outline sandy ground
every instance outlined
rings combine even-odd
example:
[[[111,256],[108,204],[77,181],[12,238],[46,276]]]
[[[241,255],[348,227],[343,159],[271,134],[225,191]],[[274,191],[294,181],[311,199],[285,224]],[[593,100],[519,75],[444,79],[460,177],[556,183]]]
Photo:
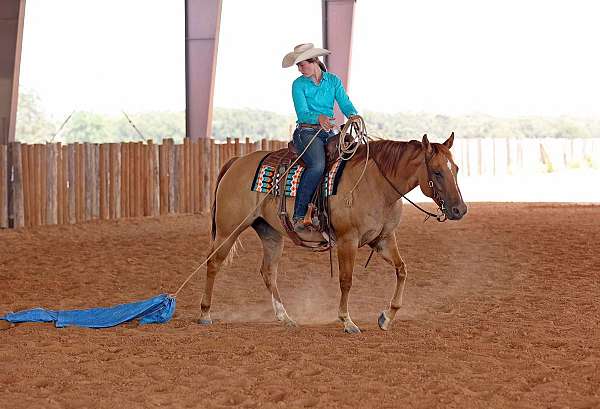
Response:
[[[70,328],[58,329],[46,324],[23,324],[0,332],[0,408],[138,408],[171,407],[233,408],[275,407],[364,408],[600,408],[600,271],[599,250],[600,206],[528,204],[473,204],[463,222],[423,223],[421,216],[408,206],[399,233],[401,251],[410,271],[404,306],[388,333],[377,329],[377,314],[389,303],[395,279],[392,269],[375,257],[366,271],[358,264],[350,300],[350,313],[364,333],[348,336],[336,320],[339,289],[336,278],[330,278],[328,254],[317,254],[287,246],[278,281],[289,314],[302,325],[294,330],[275,324],[268,294],[258,273],[261,246],[253,230],[241,236],[246,249],[218,276],[212,313],[217,322],[208,328],[196,324],[203,273],[179,294],[175,318],[165,325],[125,326],[101,330]],[[0,231],[0,313],[39,306],[56,309],[96,307],[143,299],[175,290],[201,260],[207,245],[207,218],[203,216],[181,216],[68,226],[42,227],[27,231]],[[369,251],[361,249],[357,262],[364,263]]]

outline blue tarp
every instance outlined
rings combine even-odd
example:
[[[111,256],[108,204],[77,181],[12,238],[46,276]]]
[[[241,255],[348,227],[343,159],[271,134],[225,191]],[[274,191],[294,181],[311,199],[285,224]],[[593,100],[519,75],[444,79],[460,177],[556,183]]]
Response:
[[[31,322],[54,322],[56,327],[60,328],[70,326],[75,326],[93,328],[105,328],[114,326],[137,319],[140,324],[161,323],[169,321],[173,316],[176,305],[176,300],[165,293],[153,298],[143,301],[102,308],[97,308],[82,310],[55,311],[38,308],[7,314],[0,319],[14,323]]]

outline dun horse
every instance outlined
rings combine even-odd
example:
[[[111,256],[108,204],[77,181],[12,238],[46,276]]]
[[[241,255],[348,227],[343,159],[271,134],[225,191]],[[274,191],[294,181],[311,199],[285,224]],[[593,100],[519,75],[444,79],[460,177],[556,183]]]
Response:
[[[378,322],[381,329],[387,330],[401,306],[407,271],[397,246],[395,230],[399,224],[402,208],[401,196],[419,185],[423,193],[435,201],[448,219],[459,220],[468,212],[457,183],[458,166],[454,163],[450,150],[454,137],[453,133],[443,144],[430,143],[425,135],[421,142],[377,141],[369,143],[369,159],[364,176],[352,194],[354,203],[349,207],[345,202],[345,196],[355,184],[363,170],[366,151],[364,144],[346,166],[335,195],[330,198],[331,222],[335,232],[339,267],[339,279],[341,294],[338,317],[344,326],[345,332],[358,333],[360,329],[351,319],[348,309],[348,301],[357,249],[367,244],[395,268],[396,286],[389,307],[380,314]],[[263,247],[263,258],[260,272],[271,295],[276,319],[288,325],[296,325],[287,313],[277,287],[277,268],[283,249],[285,231],[278,216],[278,199],[270,198],[257,207],[264,194],[249,190],[257,167],[261,160],[269,152],[259,151],[229,161],[221,170],[217,184],[213,206],[211,252],[223,244],[207,263],[207,274],[199,324],[212,324],[210,316],[213,288],[216,276],[240,233],[249,227],[253,228],[261,239]],[[287,209],[293,209],[293,198],[288,198]]]

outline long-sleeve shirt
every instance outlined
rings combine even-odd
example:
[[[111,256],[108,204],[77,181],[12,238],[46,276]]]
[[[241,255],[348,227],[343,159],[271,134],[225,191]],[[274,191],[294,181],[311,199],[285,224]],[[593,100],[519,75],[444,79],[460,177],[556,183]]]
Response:
[[[323,76],[319,84],[315,84],[311,78],[303,76],[298,77],[292,84],[292,96],[297,116],[297,123],[318,124],[318,118],[320,114],[330,117],[334,117],[334,101],[337,101],[341,110],[346,117],[357,114],[357,111],[350,100],[339,77],[334,74],[327,72],[323,72]]]

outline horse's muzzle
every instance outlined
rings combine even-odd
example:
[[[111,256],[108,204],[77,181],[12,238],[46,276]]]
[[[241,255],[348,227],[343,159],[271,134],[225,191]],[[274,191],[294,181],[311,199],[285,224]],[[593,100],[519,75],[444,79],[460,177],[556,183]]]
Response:
[[[467,206],[462,200],[459,204],[451,206],[448,206],[448,207],[445,212],[448,219],[453,220],[460,220],[467,212],[468,211]]]

